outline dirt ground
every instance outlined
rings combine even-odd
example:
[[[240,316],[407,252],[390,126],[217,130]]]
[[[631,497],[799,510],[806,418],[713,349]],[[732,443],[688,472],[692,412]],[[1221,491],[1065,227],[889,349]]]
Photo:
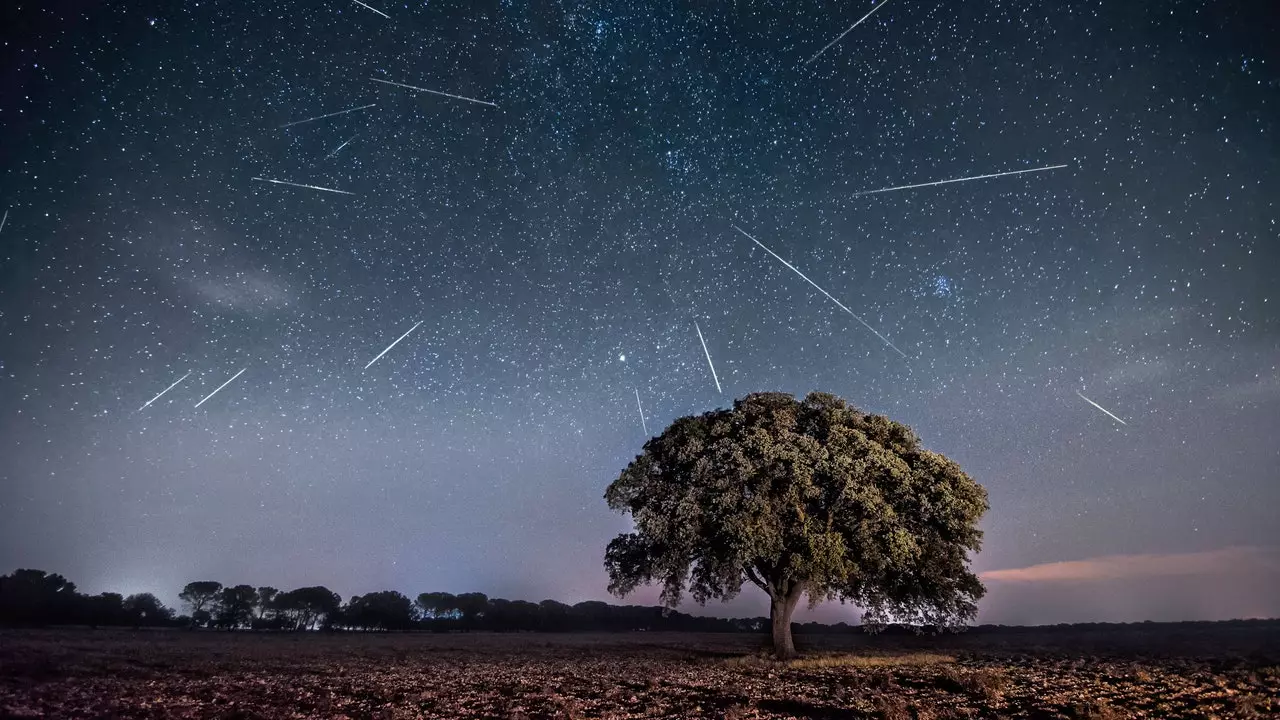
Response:
[[[233,718],[792,718],[1212,718],[1280,717],[1280,622],[1247,626],[1190,626],[1184,631],[1168,627],[946,636],[798,636],[797,643],[806,657],[785,666],[766,660],[758,636],[639,633],[625,635],[477,634],[264,634],[174,630],[136,631],[74,629],[0,632],[0,713],[6,717]]]

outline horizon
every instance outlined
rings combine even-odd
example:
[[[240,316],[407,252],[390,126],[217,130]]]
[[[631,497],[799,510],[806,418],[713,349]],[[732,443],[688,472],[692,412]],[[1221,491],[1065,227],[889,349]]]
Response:
[[[969,559],[987,588],[976,623],[1007,624],[1280,617],[1280,544],[1275,531],[1280,424],[1280,144],[1280,54],[1253,4],[937,5],[908,0],[850,5],[810,0],[776,6],[584,2],[574,6],[405,2],[372,12],[352,2],[148,3],[119,7],[58,1],[15,7],[0,117],[0,497],[0,566],[60,572],[84,591],[152,592],[171,606],[190,580],[372,592],[480,591],[492,596],[657,605],[657,586],[615,599],[603,563],[606,544],[633,524],[604,503],[605,489],[663,427],[757,392],[827,392],[908,426],[988,491],[982,551]],[[768,615],[767,598],[749,585],[734,602],[677,607],[722,617]],[[800,604],[797,619],[856,617],[853,606]]]
[[[1024,622],[994,622],[982,609],[985,599],[979,603],[979,615],[967,626],[1046,627],[1063,624],[1110,624],[1257,621],[1280,620],[1280,613],[1270,615],[1246,611],[1229,616],[1169,614],[1153,617],[1128,615],[1094,616],[1085,613],[1066,620],[1047,622],[1032,620]],[[352,597],[380,591],[397,591],[414,601],[420,593],[445,592],[455,595],[468,592],[481,592],[491,599],[523,600],[535,603],[550,600],[572,605],[584,602],[598,601],[618,606],[663,607],[654,588],[643,589],[624,598],[608,595],[592,597],[517,597],[490,593],[478,588],[409,590],[389,587],[367,588],[357,592],[345,593],[342,588],[325,586],[339,594],[344,603]],[[688,598],[672,609],[692,616],[732,619],[768,617],[768,598],[747,584],[742,595],[756,596],[755,601],[740,597],[728,602],[710,601],[703,606]],[[812,609],[802,602],[793,621],[797,623],[815,622],[827,625],[843,623],[854,626],[862,625],[861,613],[854,605],[828,601]],[[1064,579],[1081,584],[1065,587],[1076,594],[1096,592],[1089,579],[1073,578],[1061,568],[1081,568],[1082,562],[1048,563],[1035,568],[988,571],[982,575],[991,592],[992,576],[1026,574],[1056,570],[1060,576],[1051,590],[1061,592]],[[88,596],[104,592],[117,592],[126,596],[135,593],[151,593],[177,614],[183,614],[184,604],[178,597],[179,588],[164,591],[142,588],[128,590],[87,588],[76,583],[77,591]],[[1231,548],[1236,553],[1266,553],[1271,562],[1280,561],[1280,547],[1267,548]],[[1105,559],[1113,563],[1121,563],[1157,559],[1152,556],[1126,556]],[[1199,576],[1165,568],[1163,575],[1200,582]],[[1010,586],[997,577],[994,587],[997,591]],[[312,586],[318,583],[305,583],[301,585],[277,588],[281,590]],[[1020,606],[1033,603],[1006,600],[1005,604]],[[219,582],[228,587],[241,583],[205,578]],[[269,583],[244,583],[255,587],[276,585]],[[1270,596],[1258,594],[1254,600],[1269,600]],[[26,568],[43,570],[52,573],[57,571],[40,568]],[[1204,556],[1191,556],[1204,562]],[[75,584],[75,578],[63,576]],[[1265,601],[1255,607],[1266,607]],[[1021,581],[1013,579],[1015,585]]]

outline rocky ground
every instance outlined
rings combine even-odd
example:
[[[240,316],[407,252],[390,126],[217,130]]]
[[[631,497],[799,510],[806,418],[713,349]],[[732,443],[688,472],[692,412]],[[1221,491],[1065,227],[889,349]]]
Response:
[[[0,714],[9,717],[228,718],[770,718],[1251,718],[1280,716],[1280,627],[1195,632],[1185,637],[1170,637],[1168,632],[1021,634],[1015,636],[873,637],[800,637],[805,657],[788,665],[771,662],[759,651],[762,638],[740,635],[636,634],[624,635],[350,635],[88,630],[0,631]]]

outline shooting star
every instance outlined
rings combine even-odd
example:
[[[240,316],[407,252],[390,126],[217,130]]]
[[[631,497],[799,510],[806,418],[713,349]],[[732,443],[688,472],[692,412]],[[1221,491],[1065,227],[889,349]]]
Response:
[[[820,50],[803,64],[808,65],[818,58],[824,52],[837,43],[846,35],[867,19],[881,7],[889,1],[883,0],[875,6],[865,15]]]
[[[376,106],[376,102],[362,106],[351,108],[323,115],[292,122],[279,126],[281,129],[305,123],[349,113],[365,109]]]
[[[1097,403],[1086,397],[1079,391],[1077,391],[1077,395],[1093,406],[1121,424],[1127,426],[1127,423]]]
[[[3,216],[3,219],[0,219],[0,231],[2,231],[4,226],[7,222],[7,217],[10,211],[6,210]]]
[[[498,106],[494,103],[467,97],[443,92],[376,78],[370,78],[372,81],[395,86],[442,96],[497,108]]]
[[[385,349],[370,361],[364,368],[366,370],[373,364],[388,352],[423,323],[420,321],[393,342]]]
[[[722,390],[706,344],[697,322],[695,320],[695,328],[701,343],[709,366],[713,376],[718,392],[722,394]]]
[[[642,423],[643,430],[646,436],[648,436],[649,432],[647,428],[647,424],[640,401],[640,397],[638,391],[638,387],[635,390],[637,405]]]
[[[253,177],[252,180],[276,184],[305,188],[346,195],[355,195],[355,193],[312,185],[295,183],[291,182],[257,177]]]
[[[243,369],[237,373],[207,396],[198,402],[195,406],[195,408],[199,408],[202,404],[211,398],[236,379],[246,370]]]
[[[904,358],[909,359],[908,355],[898,348],[886,337],[879,332],[837,299],[815,283],[794,266],[775,253],[758,240],[737,226],[731,225],[734,229],[750,239],[775,258],[781,262],[824,295],[875,335],[891,348]]]
[[[139,408],[139,412],[145,409],[186,379],[193,371],[189,371],[187,373],[143,405]]]
[[[1044,171],[1068,167],[1067,163],[1023,170],[1004,172],[930,182],[877,189],[854,193],[853,197],[899,190],[910,189],[977,180]]]
[[[325,159],[327,159],[334,156],[345,147],[358,136],[358,134],[354,135],[325,156]]]
[[[390,19],[388,15],[383,12],[376,9],[368,5],[360,0],[352,0],[357,4],[380,15],[385,18]]]

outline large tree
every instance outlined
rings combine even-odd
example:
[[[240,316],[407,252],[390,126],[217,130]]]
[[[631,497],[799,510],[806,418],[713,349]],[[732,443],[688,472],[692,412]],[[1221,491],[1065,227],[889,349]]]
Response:
[[[803,594],[815,603],[830,599],[853,602],[864,608],[864,622],[875,624],[889,620],[949,627],[973,618],[984,588],[968,567],[969,553],[979,551],[982,534],[976,524],[988,507],[985,490],[945,456],[924,449],[910,428],[881,416],[864,413],[834,395],[813,392],[800,401],[785,393],[758,393],[735,402],[733,408],[678,419],[651,441],[606,490],[609,507],[632,516],[636,530],[611,540],[605,555],[611,592],[621,597],[643,584],[661,582],[663,604],[675,606],[687,588],[697,602],[735,597],[747,581],[769,594],[774,651],[781,658],[792,657],[791,617]]]

